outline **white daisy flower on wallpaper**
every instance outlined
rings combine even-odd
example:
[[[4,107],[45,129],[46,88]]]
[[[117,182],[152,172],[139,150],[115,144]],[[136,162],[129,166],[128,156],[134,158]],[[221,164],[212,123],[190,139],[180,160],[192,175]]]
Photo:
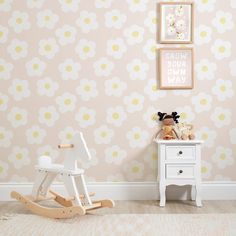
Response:
[[[11,5],[13,1],[14,0],[2,0],[4,1],[0,1],[0,11],[7,12],[11,10]]]
[[[97,166],[99,162],[98,163],[97,153],[95,149],[91,148],[89,148],[89,153],[90,151],[91,157],[92,157],[90,161],[89,161],[85,159],[79,159],[78,162],[79,166],[78,164],[79,168],[80,166],[81,165],[83,169],[88,169],[92,167]],[[90,181],[97,182],[95,181],[90,179]],[[86,180],[88,180],[87,177]]]
[[[2,93],[0,93],[0,111],[4,111],[7,110],[9,98],[8,96]]]
[[[231,178],[227,176],[223,175],[225,176],[221,175],[215,175],[214,180],[217,181],[231,181]]]
[[[127,48],[125,44],[123,39],[121,38],[115,38],[117,39],[108,40],[107,42],[107,46],[106,50],[107,54],[108,55],[116,59],[121,59],[123,55],[127,50]]]
[[[8,28],[4,27],[1,25],[0,26],[0,43],[5,43],[7,41],[8,37],[8,32],[9,32]]]
[[[76,96],[70,93],[66,93],[68,92],[64,93],[60,96],[57,96],[56,99],[56,103],[58,104],[58,108],[61,113],[69,112],[70,111],[74,111],[77,100]]]
[[[144,54],[146,55],[149,60],[152,60],[156,59],[157,53],[157,45],[155,40],[153,39],[149,39],[144,46],[143,49]]]
[[[157,149],[155,145],[150,145],[147,149],[144,155],[144,160],[148,165],[151,169],[157,169],[157,164],[158,158]]]
[[[200,93],[192,97],[191,101],[194,106],[196,112],[199,113],[206,111],[209,111],[211,109],[212,97],[212,96],[203,92],[200,92]]]
[[[13,69],[13,65],[12,64],[5,61],[4,59],[0,58],[0,80],[8,80],[10,78],[12,69]]]
[[[230,129],[229,134],[230,138],[230,142],[233,144],[236,144],[236,128],[232,128],[234,129]]]
[[[73,59],[67,58],[69,59],[65,59],[64,62],[60,63],[58,67],[60,73],[63,80],[77,80],[79,77],[79,71],[81,70],[81,66],[77,61],[76,63]]]
[[[32,127],[26,130],[27,143],[28,142],[30,144],[41,144],[43,141],[46,135],[46,131],[38,126],[39,125],[33,125]]]
[[[12,150],[12,151],[9,156],[8,159],[14,166],[16,169],[20,169],[25,166],[28,166],[30,163],[31,162],[29,156],[28,157],[29,152],[28,149],[19,147],[20,146],[15,146]]]
[[[150,79],[149,79],[144,88],[144,92],[149,98],[149,100],[153,101],[157,101],[159,97],[160,98],[165,97],[167,93],[166,91],[158,89],[157,84],[157,79],[153,78],[152,78]]]
[[[195,66],[196,74],[197,72],[197,79],[202,80],[211,80],[215,78],[215,72],[217,68],[216,64],[212,62],[211,62],[207,59],[201,59]]]
[[[149,11],[147,16],[145,20],[144,21],[144,25],[148,28],[150,32],[154,34],[155,32],[156,34],[158,19],[157,20],[157,15],[156,11],[155,11],[151,10],[153,11]]]
[[[127,152],[119,147],[120,146],[114,145],[105,149],[105,161],[110,164],[121,165],[123,161],[127,156]]]
[[[212,23],[212,25],[216,28],[219,33],[223,33],[229,30],[233,29],[234,25],[234,22],[232,20],[232,14],[227,12],[221,11],[221,10],[216,12],[215,18],[213,18]]]
[[[106,125],[101,125],[101,126],[95,129],[94,132],[95,143],[100,144],[109,144],[111,141],[114,135],[114,133],[113,129],[108,128]]]
[[[198,0],[197,2],[196,0],[197,10],[200,12],[212,12],[215,8],[216,0]]]
[[[232,76],[236,76],[236,60],[232,61],[229,63],[230,71],[230,72]]]
[[[26,42],[24,41],[20,41],[17,39],[13,39],[10,44],[7,48],[7,51],[10,55],[12,59],[17,60],[23,58],[25,58],[27,56],[28,52],[28,46]]]
[[[89,101],[89,100],[98,96],[98,91],[96,86],[96,82],[95,80],[81,79],[79,81],[79,85],[76,89],[77,94],[78,94],[83,101]]]
[[[126,37],[127,43],[130,45],[132,45],[140,43],[143,41],[144,33],[145,32],[144,28],[137,25],[132,25],[127,28],[125,28],[123,32],[125,37]]]
[[[38,77],[42,75],[46,68],[46,64],[43,61],[36,57],[33,58],[33,59],[27,62],[25,66],[26,66],[27,73],[28,75],[33,77],[37,76]]]
[[[11,94],[16,101],[19,101],[30,96],[31,93],[29,89],[29,84],[27,80],[15,79],[14,80],[13,78],[12,83],[8,90],[9,94]]]
[[[142,178],[144,174],[144,166],[141,162],[134,160],[133,160],[129,162],[124,166],[125,177],[126,176],[128,181],[134,181],[139,179],[143,179]]]
[[[222,146],[218,146],[216,149],[216,150],[212,157],[212,161],[215,162],[219,169],[224,169],[228,166],[230,166],[234,164],[234,159],[232,153],[232,149],[223,147]]]
[[[145,62],[143,62],[139,59],[133,59],[127,66],[127,70],[129,74],[131,80],[145,80],[146,78],[147,72],[149,69],[149,65]]]
[[[4,147],[6,148],[10,146],[11,144],[11,139],[13,138],[13,134],[12,131],[8,130],[7,130],[3,127],[0,126],[0,147]]]
[[[59,46],[57,44],[56,40],[53,38],[49,38],[47,39],[43,39],[39,41],[39,49],[38,51],[40,55],[44,56],[48,59],[52,59],[57,54],[59,50]]]
[[[101,8],[109,8],[111,5],[113,1],[114,0],[95,0],[95,7],[100,9]]]
[[[148,0],[126,0],[129,6],[129,10],[132,12],[142,12],[146,11],[147,7]]]
[[[143,109],[144,97],[143,95],[136,92],[133,92],[129,95],[124,97],[123,100],[123,101],[126,106],[126,108],[129,113],[133,113],[137,111],[141,111]]]
[[[58,158],[59,154],[59,151],[51,146],[52,145],[46,145],[44,146],[43,146],[37,149],[37,155],[38,157],[43,156],[48,156],[52,158],[53,159],[54,159]]]
[[[232,8],[236,8],[236,4],[235,0],[230,0],[231,9]]]
[[[203,146],[208,147],[210,148],[211,146],[212,148],[215,143],[215,140],[217,136],[217,135],[216,131],[211,129],[208,127],[204,126],[204,127],[199,128],[201,129],[196,130],[195,134],[197,139],[204,140]]]
[[[46,0],[27,0],[27,4],[28,8],[35,8],[40,9],[43,5],[45,1]]]
[[[126,138],[128,139],[129,145],[132,148],[141,148],[148,144],[148,139],[149,135],[148,132],[145,130],[143,130],[139,127],[136,126],[134,127],[126,133]]]
[[[10,180],[10,182],[21,183],[25,183],[30,182],[28,181],[30,180],[25,177],[20,176],[15,174],[13,174]]]
[[[58,15],[52,12],[51,10],[47,9],[46,10],[40,11],[37,15],[37,23],[38,27],[42,28],[53,29],[58,21],[59,19]]]
[[[76,52],[82,60],[88,59],[89,58],[93,58],[95,56],[96,50],[95,51],[96,47],[96,46],[95,42],[87,40],[88,39],[80,39],[75,49]]]
[[[188,90],[175,90],[171,92],[173,93],[173,94],[177,96],[180,96],[187,97],[191,95],[191,92]]]
[[[144,112],[142,117],[145,123],[149,128],[153,128],[156,127],[157,123],[156,118],[157,109],[151,106],[149,107],[148,108],[145,113]]]
[[[59,115],[55,107],[53,106],[48,106],[46,107],[42,107],[40,108],[38,113],[39,115],[38,114],[38,119],[41,124],[45,124],[46,126],[50,127],[54,126],[56,122],[59,118]]]
[[[125,14],[123,14],[118,10],[115,9],[115,10],[110,11],[106,13],[105,14],[105,26],[109,28],[121,29],[123,25],[126,21],[127,18]]]
[[[0,179],[5,179],[7,177],[8,173],[9,165],[7,163],[0,160]]]
[[[69,126],[65,127],[62,131],[60,131],[58,136],[62,143],[67,143],[71,142],[71,141],[74,136],[76,132],[77,131],[73,128]]]
[[[16,107],[13,107],[10,111],[7,116],[8,121],[11,123],[12,127],[16,128],[20,126],[26,125],[28,120],[28,114],[27,110]]]
[[[216,127],[221,128],[221,127],[229,125],[231,123],[231,119],[232,113],[229,109],[225,109],[220,107],[216,107],[214,110],[214,111],[211,116],[211,119],[214,123]]]
[[[231,54],[231,43],[228,41],[224,41],[220,39],[216,39],[214,43],[211,47],[211,50],[214,56],[217,60],[222,60],[224,58],[228,58]]]
[[[59,86],[57,82],[52,80],[52,79],[48,77],[44,77],[46,78],[37,81],[37,90],[38,94],[42,96],[46,96],[50,97],[54,96],[55,92],[58,90]]]
[[[31,25],[29,21],[29,17],[28,13],[24,12],[17,11],[13,11],[12,15],[8,22],[9,26],[12,27],[15,33],[21,33],[23,31],[30,29]]]
[[[184,107],[179,107],[175,108],[175,110],[180,116],[179,122],[183,122],[190,123],[193,121],[194,121],[195,117],[195,113],[193,111],[191,106],[182,106]]]
[[[219,101],[224,101],[228,98],[230,98],[234,96],[234,90],[232,88],[232,84],[231,80],[227,80],[219,79],[215,81],[217,82],[216,83],[215,86],[212,87],[212,93],[216,95]]]
[[[94,12],[82,11],[81,11],[79,15],[79,17],[76,22],[76,24],[80,27],[82,32],[84,33],[88,33],[92,30],[94,30],[98,28],[98,24],[96,14]]]
[[[75,120],[78,121],[80,127],[84,128],[88,128],[87,127],[95,124],[96,120],[96,111],[94,109],[90,109],[86,107],[80,107],[78,111],[75,116]]]
[[[124,182],[125,180],[124,176],[120,173],[115,173],[117,174],[109,175],[108,175],[106,180],[108,181],[106,182]]]
[[[113,77],[113,78],[106,80],[104,84],[105,86],[105,91],[106,95],[110,96],[121,97],[126,89],[127,89],[127,84],[124,82],[120,80],[121,79],[117,77]]]
[[[64,25],[60,28],[58,28],[55,32],[55,33],[58,38],[59,44],[61,45],[65,45],[74,43],[75,41],[76,36],[77,32],[76,28],[70,25],[66,25],[68,24]]]
[[[212,173],[211,174],[212,168],[212,164],[210,162],[203,160],[201,160],[201,175],[203,179],[209,179],[211,177]]]
[[[117,127],[118,127],[122,126],[123,122],[127,119],[127,116],[125,112],[123,107],[121,106],[113,106],[115,107],[108,108],[106,112],[107,113],[106,115],[106,119],[107,123],[111,124]]]
[[[94,70],[96,75],[100,77],[104,76],[106,77],[110,75],[112,70],[113,70],[114,66],[114,63],[105,57],[103,57],[99,59],[93,63]]]
[[[199,25],[195,30],[194,34],[195,36],[195,43],[198,45],[206,44],[210,42],[212,38],[212,29],[209,27],[205,25]]]
[[[61,10],[65,12],[76,12],[79,8],[79,6],[80,0],[59,0],[59,2],[61,6]]]

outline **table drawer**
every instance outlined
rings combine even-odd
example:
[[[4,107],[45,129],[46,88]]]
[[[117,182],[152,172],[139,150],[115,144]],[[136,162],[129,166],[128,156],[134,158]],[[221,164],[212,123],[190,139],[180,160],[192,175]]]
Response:
[[[169,179],[193,179],[195,176],[195,165],[182,165],[166,164],[166,178]]]
[[[183,160],[195,160],[195,147],[193,146],[166,146],[166,160],[172,160],[176,159]]]

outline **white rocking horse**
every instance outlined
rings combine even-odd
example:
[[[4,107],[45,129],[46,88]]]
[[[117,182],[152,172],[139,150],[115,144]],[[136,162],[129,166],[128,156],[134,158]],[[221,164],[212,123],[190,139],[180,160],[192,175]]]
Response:
[[[71,143],[58,145],[59,148],[64,150],[65,154],[65,160],[63,165],[51,163],[51,158],[44,156],[39,157],[38,163],[35,167],[37,172],[37,176],[33,188],[31,196],[24,196],[15,191],[11,192],[11,197],[14,198],[22,203],[34,213],[43,216],[53,218],[70,218],[77,214],[81,215],[85,215],[87,211],[103,207],[113,208],[115,203],[111,200],[92,201],[90,197],[94,195],[94,193],[88,193],[86,183],[84,177],[84,170],[77,168],[77,160],[86,158],[88,160],[92,159],[82,133],[78,132],[73,138]],[[61,175],[63,181],[66,189],[70,197],[68,199],[51,190],[50,187],[57,175]],[[42,206],[38,202],[40,201],[54,199],[58,203],[63,206],[59,208]]]

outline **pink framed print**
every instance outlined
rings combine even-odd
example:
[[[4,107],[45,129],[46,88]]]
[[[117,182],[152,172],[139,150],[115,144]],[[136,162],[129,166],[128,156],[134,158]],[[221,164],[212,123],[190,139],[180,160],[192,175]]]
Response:
[[[193,3],[183,2],[162,2],[164,3],[160,3],[160,31],[159,39],[160,43],[193,43],[193,32],[194,10],[194,5]]]
[[[162,48],[160,49],[159,50],[159,71],[160,85],[160,89],[192,89],[194,85],[194,77],[193,79],[194,71],[193,64],[194,53],[192,48]]]

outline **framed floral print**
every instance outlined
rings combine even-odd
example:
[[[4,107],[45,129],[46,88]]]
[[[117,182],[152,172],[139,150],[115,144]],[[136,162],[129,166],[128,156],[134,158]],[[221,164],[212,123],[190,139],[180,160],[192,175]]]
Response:
[[[193,43],[193,32],[194,26],[193,28],[194,14],[194,5],[193,3],[183,2],[162,2],[164,3],[160,3],[160,31],[159,39],[160,43]]]
[[[194,66],[193,59],[194,58],[193,53],[194,53],[192,48],[162,48],[160,49],[159,50],[159,71],[160,85],[160,89],[191,89],[193,88],[194,78],[193,80],[194,71],[193,64]]]

